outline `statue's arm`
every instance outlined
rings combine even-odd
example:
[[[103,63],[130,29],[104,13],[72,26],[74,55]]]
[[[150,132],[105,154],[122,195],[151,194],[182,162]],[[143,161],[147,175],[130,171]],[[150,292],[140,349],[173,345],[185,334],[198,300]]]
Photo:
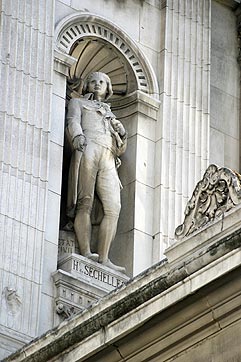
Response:
[[[114,117],[111,121],[111,124],[114,130],[117,134],[119,136],[116,136],[117,142],[117,146],[116,155],[119,156],[123,154],[126,150],[127,146],[127,134],[125,129],[123,125],[120,121],[115,118]]]
[[[121,156],[126,150],[127,146],[127,134],[125,131],[125,134],[121,135],[120,136],[122,142],[121,147],[120,145],[117,149],[117,156]]]
[[[76,98],[72,98],[74,99],[71,99],[68,106],[67,119],[67,132],[71,142],[74,148],[78,150],[83,151],[86,144],[86,140],[82,129],[81,122],[81,108],[82,108],[80,100]]]

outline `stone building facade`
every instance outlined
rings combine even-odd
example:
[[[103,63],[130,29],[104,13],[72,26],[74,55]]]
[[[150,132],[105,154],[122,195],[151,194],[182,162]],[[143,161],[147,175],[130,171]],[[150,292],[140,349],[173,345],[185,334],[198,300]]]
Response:
[[[149,272],[137,277],[125,288],[103,299],[103,303],[65,325],[68,330],[92,317],[117,301],[124,303],[125,293],[143,291],[143,301],[121,310],[117,304],[116,328],[120,328],[120,317],[129,317],[129,313],[147,312],[145,321],[157,314],[162,321],[171,303],[164,305],[162,293],[183,280],[178,278],[164,288],[152,293],[152,283],[163,275],[166,267],[171,274],[177,262],[170,251],[175,241],[175,228],[182,223],[184,210],[197,183],[202,177],[209,164],[216,164],[240,172],[240,67],[238,61],[240,53],[239,0],[95,0],[2,0],[1,5],[1,68],[2,94],[0,102],[0,163],[1,167],[0,230],[1,249],[0,260],[0,358],[4,358],[24,345],[57,325],[61,320],[61,314],[71,315],[71,311],[84,309],[95,300],[126,280],[122,275],[105,276],[105,271],[95,269],[102,286],[96,285],[89,291],[87,277],[84,289],[73,266],[85,263],[81,258],[73,260],[71,252],[76,251],[74,238],[63,230],[66,186],[67,160],[64,138],[66,104],[69,96],[78,96],[79,86],[75,79],[84,78],[90,71],[97,70],[108,73],[113,83],[114,97],[110,100],[112,110],[128,130],[128,148],[123,158],[119,173],[122,184],[122,208],[116,238],[110,251],[113,261],[126,267],[128,276],[133,277],[150,267]],[[191,295],[200,289],[212,293],[206,286],[217,280],[222,301],[222,286],[215,275],[230,284],[232,271],[233,283],[229,294],[223,300],[232,300],[232,296],[237,294],[235,281],[237,277],[235,270],[240,264],[239,243],[235,248],[220,254],[220,264],[211,258],[210,279],[205,279],[209,272],[196,279],[197,286],[179,293],[177,288],[173,288],[177,307],[181,310],[181,295],[196,305]],[[220,241],[239,230],[237,216],[232,216],[234,228],[230,227],[225,235],[216,230]],[[133,331],[144,333],[138,323],[113,339],[111,343],[127,336]],[[158,313],[149,314],[147,304],[157,301]],[[88,359],[100,350],[98,339],[103,335],[96,337],[97,349],[89,352]],[[37,343],[50,343],[51,333]],[[56,351],[44,359],[60,358]],[[221,274],[219,271],[225,257],[228,261]],[[200,262],[200,270],[208,269],[208,263]],[[88,338],[98,331],[90,328]],[[146,356],[136,357],[136,361],[147,360]],[[108,339],[103,345],[109,354]],[[185,254],[177,261],[185,264]],[[186,250],[187,259],[191,253],[189,245]],[[62,325],[58,333],[66,335]],[[238,207],[231,215],[239,215]],[[32,344],[32,353],[39,348]],[[87,355],[78,359],[87,361]],[[63,290],[70,296],[63,297]],[[59,335],[58,343],[63,343]]]

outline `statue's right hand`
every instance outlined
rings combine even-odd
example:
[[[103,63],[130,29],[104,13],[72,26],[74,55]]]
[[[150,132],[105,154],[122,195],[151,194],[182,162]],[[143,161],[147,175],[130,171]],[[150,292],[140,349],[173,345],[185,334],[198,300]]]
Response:
[[[83,135],[80,135],[76,136],[73,140],[73,146],[75,150],[78,150],[83,152],[84,151],[87,144],[86,139],[87,138]]]

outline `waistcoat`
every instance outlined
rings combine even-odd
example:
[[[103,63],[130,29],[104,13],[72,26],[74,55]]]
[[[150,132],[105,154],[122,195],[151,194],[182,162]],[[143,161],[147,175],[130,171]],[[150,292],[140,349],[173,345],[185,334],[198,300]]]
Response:
[[[86,137],[88,144],[88,140],[94,141],[94,142],[99,144],[110,149],[111,151],[115,152],[115,141],[112,136],[110,129],[110,119],[111,111],[99,102],[89,101],[84,103],[82,106],[81,113],[81,124],[83,132]]]

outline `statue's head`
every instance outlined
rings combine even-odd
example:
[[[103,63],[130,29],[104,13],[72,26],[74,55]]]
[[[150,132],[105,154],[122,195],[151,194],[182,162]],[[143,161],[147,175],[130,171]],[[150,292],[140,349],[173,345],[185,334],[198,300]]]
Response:
[[[101,97],[101,99],[105,101],[110,98],[113,94],[110,78],[104,73],[100,72],[93,72],[88,75],[84,82],[84,83],[82,92],[84,96],[86,93],[90,93],[97,94]]]

